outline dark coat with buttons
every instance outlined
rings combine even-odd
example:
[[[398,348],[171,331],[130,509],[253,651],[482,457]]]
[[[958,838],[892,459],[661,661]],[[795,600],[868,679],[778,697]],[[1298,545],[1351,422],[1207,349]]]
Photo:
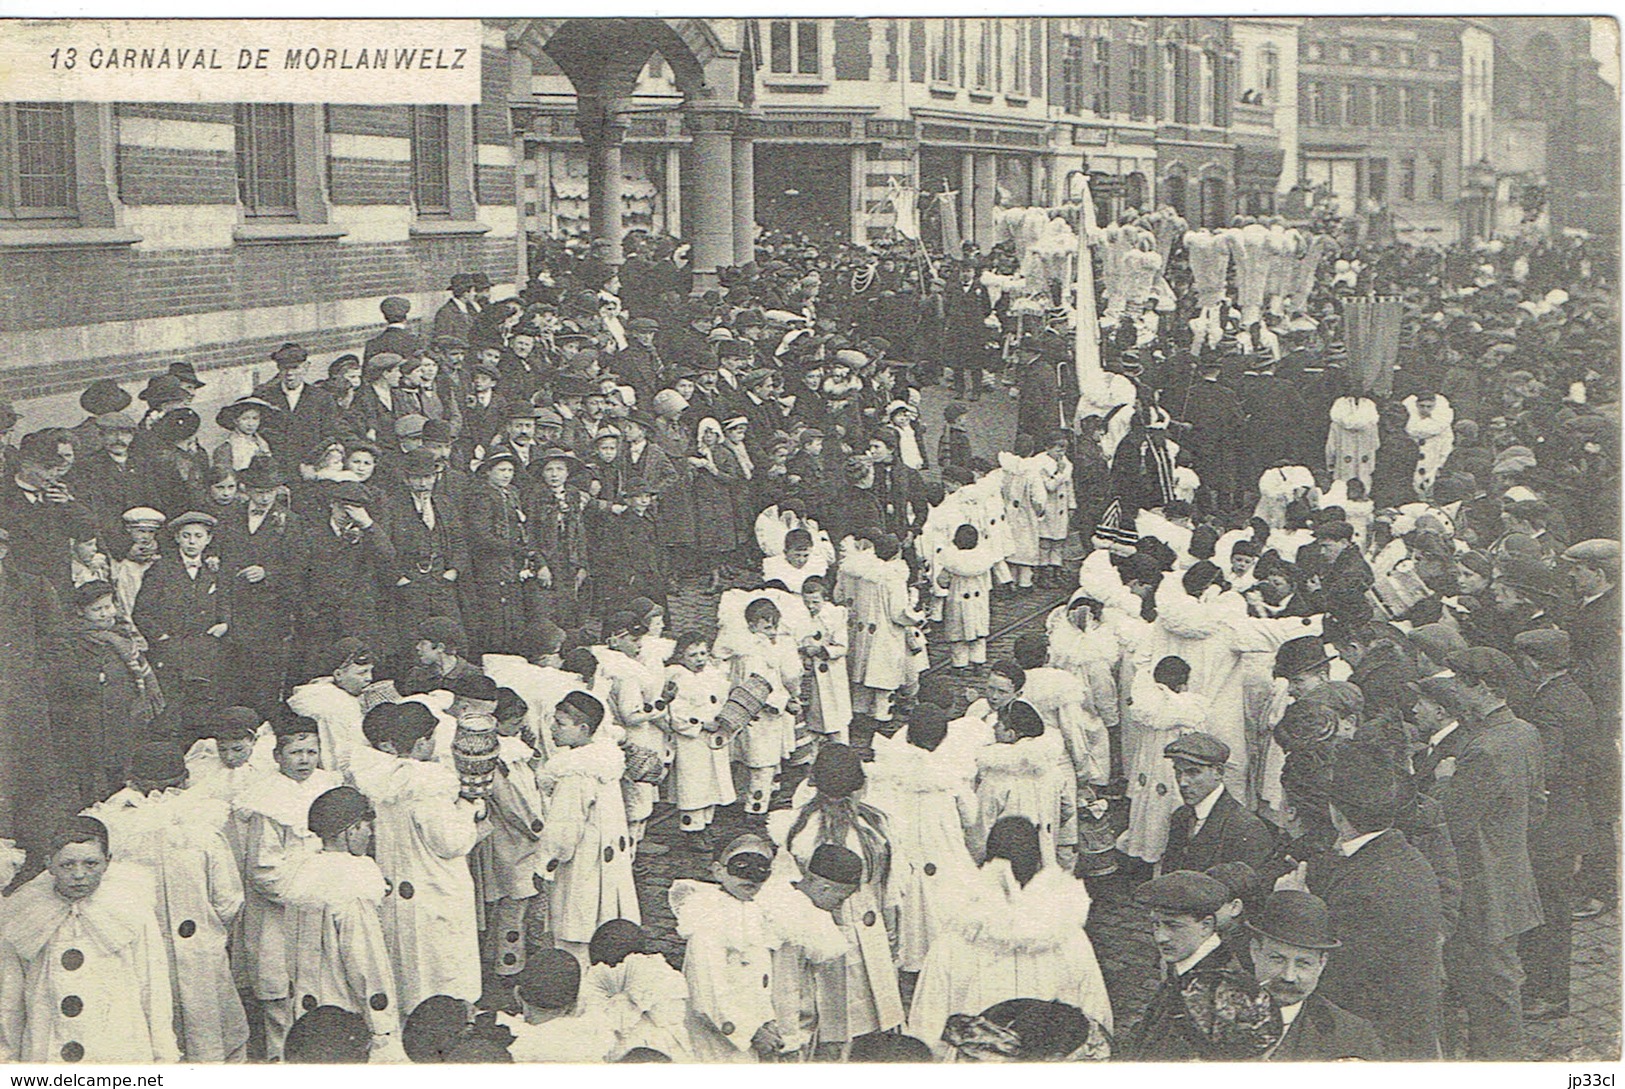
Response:
[[[1544,763],[1539,733],[1504,706],[1492,711],[1479,723],[1458,728],[1465,735],[1453,777],[1441,796],[1460,864],[1463,887],[1463,905],[1458,930],[1488,942],[1502,941],[1540,925],[1543,919],[1529,855],[1529,833],[1544,817]]]
[[[1308,889],[1327,903],[1333,932],[1343,945],[1332,952],[1319,984],[1319,995],[1371,1022],[1382,1040],[1389,1059],[1406,1060],[1439,1058],[1438,1014],[1442,1000],[1442,965],[1439,941],[1443,928],[1438,887],[1432,868],[1401,831],[1389,829],[1346,858],[1333,851],[1310,861]]]
[[[195,578],[189,576],[177,551],[162,555],[144,575],[132,612],[132,620],[149,644],[149,654],[164,686],[177,700],[187,681],[204,680],[213,683],[219,680],[220,640],[207,632],[216,624],[230,624],[232,588],[228,580],[209,568],[206,556]]]
[[[1275,1062],[1304,1062],[1349,1060],[1380,1061],[1391,1056],[1386,1054],[1381,1041],[1368,1021],[1343,1009],[1316,993],[1305,1000],[1298,1015],[1268,1059]]]
[[[1246,809],[1226,791],[1215,804],[1207,820],[1193,839],[1191,832],[1196,812],[1190,805],[1180,805],[1171,818],[1168,842],[1161,864],[1163,874],[1183,869],[1202,872],[1222,862],[1241,861],[1260,871],[1273,849],[1272,837],[1261,820]]]

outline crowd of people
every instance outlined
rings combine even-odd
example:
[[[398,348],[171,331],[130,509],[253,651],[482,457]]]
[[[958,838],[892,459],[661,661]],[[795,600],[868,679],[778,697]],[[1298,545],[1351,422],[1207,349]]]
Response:
[[[604,247],[545,242],[518,297],[494,299],[489,275],[460,271],[433,315],[386,297],[379,332],[324,367],[293,341],[270,354],[276,377],[201,420],[206,378],[179,361],[132,393],[109,379],[85,388],[77,426],[24,429],[0,476],[0,861],[12,876],[0,910],[0,1057],[15,1061],[925,1061],[945,1059],[1523,1059],[1526,1023],[1569,1013],[1572,921],[1616,908],[1620,700],[1618,310],[1611,264],[1574,239],[1327,250],[1306,292],[1215,306],[1195,284],[1190,245],[1171,239],[1151,290],[1106,299],[1099,371],[1074,359],[1065,292],[1020,289],[1013,247],[934,258],[909,242],[871,248],[768,233],[755,261],[697,293],[678,240],[632,235],[619,265]],[[1114,1010],[1087,929],[1092,883],[1129,880],[1164,968],[1149,1007]],[[1398,359],[1368,368],[1348,306],[1371,295],[1399,299]],[[668,961],[646,929],[649,859],[676,850],[684,869],[667,893],[682,953]],[[1061,595],[1042,623],[990,662],[994,597]],[[983,395],[1014,404],[1014,447],[1000,451],[969,423]],[[668,631],[676,601],[716,603],[715,623]]]

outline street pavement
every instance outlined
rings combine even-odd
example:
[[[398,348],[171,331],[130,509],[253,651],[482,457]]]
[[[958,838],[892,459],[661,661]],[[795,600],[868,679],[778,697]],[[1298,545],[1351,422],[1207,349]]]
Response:
[[[1621,1040],[1620,919],[1617,909],[1575,925],[1573,983],[1569,1017],[1528,1026],[1528,1058],[1549,1061],[1618,1060]],[[1139,1019],[1159,980],[1158,957],[1132,893],[1148,873],[1128,871],[1088,881],[1092,902],[1087,928],[1101,966],[1121,1033]],[[670,849],[667,854],[639,859],[635,872],[644,924],[656,950],[680,967],[682,950],[666,895],[673,880],[709,878],[709,858],[684,849],[671,807],[661,804],[650,827],[649,840]],[[1044,616],[1065,597],[1060,589],[1040,589],[1023,593],[1004,587],[994,594],[990,661],[1006,655],[1016,635],[1043,628]],[[1015,409],[1002,390],[989,390],[972,406],[967,421],[977,456],[991,458],[1013,446]],[[670,595],[668,631],[715,631],[717,595],[683,584]],[[922,412],[928,458],[934,458],[944,408],[952,400],[941,387],[923,391]],[[733,810],[723,810],[713,830],[717,843],[762,825]],[[785,808],[805,769],[791,769],[775,794],[774,808]],[[1109,815],[1119,829],[1126,824],[1126,810],[1119,799]],[[943,666],[933,648],[932,667]]]

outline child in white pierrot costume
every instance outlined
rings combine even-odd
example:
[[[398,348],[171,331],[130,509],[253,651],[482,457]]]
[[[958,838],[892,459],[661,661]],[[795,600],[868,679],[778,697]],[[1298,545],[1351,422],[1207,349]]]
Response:
[[[394,890],[383,906],[384,931],[394,963],[402,1008],[410,1012],[425,998],[439,993],[472,1002],[482,993],[474,885],[467,859],[480,835],[485,801],[463,798],[455,769],[435,760],[436,714],[423,704],[410,701],[376,706],[363,719],[363,731],[372,748],[351,753],[351,776],[376,809],[375,857]]]
[[[547,805],[537,861],[537,873],[548,885],[550,917],[556,946],[571,952],[585,967],[590,940],[600,925],[616,917],[641,922],[632,872],[631,846],[620,785],[626,760],[605,717],[604,702],[588,692],[569,693],[554,709],[552,732],[556,750],[538,778]]]
[[[158,920],[169,965],[183,1057],[189,1062],[246,1062],[250,1029],[234,983],[227,943],[244,898],[238,864],[225,836],[230,810],[229,803],[188,790],[188,769],[180,754],[167,742],[148,742],[132,756],[127,786],[86,812],[104,823],[121,866],[136,867],[152,881],[157,895]]]
[[[1143,674],[1136,679],[1130,713],[1137,725],[1137,748],[1125,759],[1130,805],[1129,824],[1118,840],[1119,851],[1152,864],[1161,860],[1166,847],[1172,814],[1182,803],[1172,762],[1163,755],[1164,748],[1183,734],[1204,729],[1208,704],[1202,694],[1185,691],[1191,674],[1190,666],[1178,656],[1167,656],[1158,661],[1149,677]]]
[[[911,713],[906,731],[890,739],[877,737],[867,797],[888,819],[888,832],[893,849],[891,885],[896,888],[898,964],[903,973],[920,972],[928,951],[977,868],[967,848],[967,833],[978,815],[974,786],[976,768],[974,752],[963,745],[946,744],[950,713],[932,704],[918,704]]]
[[[641,618],[625,610],[607,616],[602,629],[606,645],[592,648],[599,663],[599,674],[610,686],[606,707],[630,744],[660,754],[663,760],[669,759],[667,739],[669,693],[662,672],[640,661],[641,639],[647,633]],[[630,839],[635,855],[658,793],[658,784],[624,779],[622,788]]]
[[[283,1040],[300,1011],[293,1007],[284,882],[320,849],[320,842],[309,830],[306,823],[311,801],[342,782],[337,773],[319,767],[320,740],[316,721],[284,708],[270,720],[276,738],[274,754],[279,773],[264,778],[238,797],[233,813],[244,855],[245,897],[242,918],[239,968],[265,1013],[266,1058],[274,1062],[281,1057]]]
[[[892,936],[897,930],[897,907],[893,893],[893,854],[886,816],[863,800],[867,777],[857,752],[849,746],[829,743],[819,749],[807,781],[797,790],[790,809],[769,817],[770,833],[785,846],[776,868],[783,874],[806,876],[816,851],[831,844],[856,854],[862,863],[856,890],[830,911],[850,946],[839,971],[819,972],[819,1041],[846,1044],[861,1036],[890,1030],[902,1024],[904,1015],[892,953]]]
[[[380,913],[391,888],[370,853],[373,843],[375,812],[371,803],[354,787],[342,786],[325,792],[312,802],[306,822],[323,847],[287,883],[292,985],[298,1007],[334,1006],[362,1015],[372,1032],[373,1061],[405,1061],[400,1030],[403,1013]]]
[[[154,889],[138,870],[109,865],[108,832],[99,820],[79,815],[68,819],[49,842],[47,869],[6,900],[0,924],[0,1060],[11,1062],[175,1063],[180,1059],[173,1026],[170,978],[154,909]]]
[[[673,662],[665,668],[666,686],[672,692],[668,708],[672,730],[673,764],[670,787],[685,845],[692,850],[709,853],[713,849],[709,830],[717,807],[732,804],[736,799],[728,747],[711,745],[711,727],[729,692],[728,671],[711,660],[709,639],[698,633],[686,633],[677,640]]]
[[[732,839],[718,850],[710,868],[711,881],[677,880],[668,894],[676,919],[678,936],[686,941],[682,969],[688,985],[690,1038],[696,1062],[748,1062],[777,1056],[785,1044],[773,1002],[773,946],[762,905],[755,901],[772,872],[774,847],[765,837],[749,832]]]
[[[812,632],[802,638],[800,649],[811,685],[803,684],[809,695],[805,710],[807,728],[818,738],[847,744],[852,713],[850,676],[847,664],[849,616],[846,609],[829,601],[829,585],[824,577],[807,577],[802,583],[800,594],[811,622]]]
[[[794,639],[781,631],[782,612],[770,598],[758,597],[745,606],[746,636],[732,640],[731,681],[737,685],[753,674],[766,679],[771,687],[761,709],[735,740],[746,768],[745,809],[750,814],[766,814],[771,797],[774,779],[783,761],[793,753],[795,720],[800,711],[799,699],[802,665]]]

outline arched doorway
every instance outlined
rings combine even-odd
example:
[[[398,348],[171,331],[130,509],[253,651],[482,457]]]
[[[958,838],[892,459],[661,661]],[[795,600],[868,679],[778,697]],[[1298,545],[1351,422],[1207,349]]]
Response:
[[[1164,179],[1161,186],[1163,197],[1162,203],[1173,208],[1180,216],[1188,219],[1192,218],[1188,208],[1186,179],[1183,173],[1173,173]]]
[[[1216,228],[1224,226],[1230,215],[1227,198],[1227,187],[1223,178],[1215,176],[1209,176],[1202,179],[1200,185],[1200,221],[1203,226],[1209,228]]]
[[[1149,204],[1149,195],[1147,191],[1147,181],[1143,173],[1133,172],[1126,176],[1124,180],[1124,196],[1125,206],[1137,209],[1143,212],[1150,211]]]

